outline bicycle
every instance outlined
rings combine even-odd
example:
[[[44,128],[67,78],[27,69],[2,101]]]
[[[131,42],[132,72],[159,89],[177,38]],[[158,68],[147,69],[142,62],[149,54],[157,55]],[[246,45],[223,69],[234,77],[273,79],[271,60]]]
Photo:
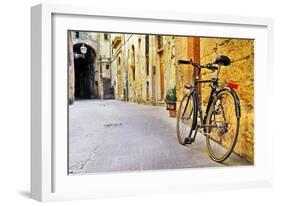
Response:
[[[241,113],[240,102],[237,94],[231,84],[225,85],[219,85],[219,74],[222,66],[226,66],[230,65],[230,59],[226,56],[221,55],[217,57],[214,63],[210,63],[205,65],[201,65],[193,62],[192,59],[190,61],[184,60],[179,60],[177,64],[189,64],[193,65],[195,75],[196,69],[200,70],[204,68],[211,70],[214,76],[210,79],[200,79],[193,74],[193,84],[185,84],[184,87],[190,91],[184,95],[180,103],[177,116],[177,123],[176,127],[177,131],[177,137],[180,144],[184,145],[194,143],[199,128],[202,134],[206,136],[206,142],[210,158],[217,162],[222,162],[228,158],[232,152],[238,140]],[[201,97],[200,97],[198,85],[203,83],[210,83],[211,90],[205,112],[203,117]]]

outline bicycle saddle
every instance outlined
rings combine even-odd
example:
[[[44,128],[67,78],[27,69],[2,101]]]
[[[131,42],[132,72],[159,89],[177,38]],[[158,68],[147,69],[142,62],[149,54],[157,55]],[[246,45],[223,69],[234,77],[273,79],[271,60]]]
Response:
[[[214,63],[220,65],[226,66],[230,65],[230,60],[227,56],[221,55],[222,56],[218,56],[215,61]]]

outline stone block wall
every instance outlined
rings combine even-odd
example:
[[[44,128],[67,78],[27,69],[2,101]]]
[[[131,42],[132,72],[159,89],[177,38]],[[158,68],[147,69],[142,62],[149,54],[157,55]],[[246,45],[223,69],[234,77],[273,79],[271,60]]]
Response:
[[[183,86],[185,83],[190,82],[191,82],[191,77],[190,73],[192,73],[192,67],[185,65],[181,65],[175,64],[177,65],[176,74],[176,79],[177,85],[176,83],[177,101],[177,105],[179,106],[181,100],[186,91]],[[183,59],[187,59],[187,38],[185,37],[177,37],[175,41],[176,43],[176,59],[178,60]]]
[[[144,41],[144,35],[138,35],[134,34],[136,35],[132,35],[128,43],[130,55],[128,57],[130,58],[130,62],[132,62],[132,54],[133,56],[132,45],[134,48],[134,56],[135,66],[134,71],[131,67],[130,69],[129,78],[129,100],[135,102],[140,103],[144,102],[144,97],[143,99],[144,94],[145,86],[144,80],[146,76],[145,77],[144,70],[145,65],[144,48],[143,49]],[[135,76],[135,79],[133,79],[133,76]]]
[[[240,99],[241,107],[241,114],[239,138],[235,148],[235,152],[252,162],[254,161],[254,40],[234,39],[210,38],[200,38],[200,63],[203,64],[213,62],[218,55],[227,55],[231,60],[231,65],[226,67],[222,67],[220,75],[220,83],[222,84],[231,80],[239,85],[236,91]],[[202,101],[206,104],[210,90],[209,86],[206,84],[202,86]],[[207,74],[207,72],[202,71],[201,75],[202,79],[211,77],[211,74]]]
[[[164,36],[163,39],[163,48],[164,54],[163,52],[164,62],[164,81],[165,95],[169,89],[173,89],[176,85],[176,78],[175,55],[175,49],[176,51],[175,45],[175,41],[176,41],[174,36]]]

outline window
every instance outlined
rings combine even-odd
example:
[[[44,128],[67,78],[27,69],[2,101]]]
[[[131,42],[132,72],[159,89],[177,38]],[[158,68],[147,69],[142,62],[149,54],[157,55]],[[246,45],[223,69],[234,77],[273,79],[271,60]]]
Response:
[[[108,34],[106,33],[104,33],[104,40],[108,40]]]
[[[132,68],[133,76],[133,80],[135,80],[135,50],[134,45],[132,45],[131,58],[131,62],[130,67]]]
[[[131,66],[135,66],[135,49],[133,44],[132,47],[131,51],[132,49],[131,54]]]
[[[149,35],[146,35],[145,38],[145,53],[147,57],[149,54]]]
[[[79,32],[75,32],[75,38],[78,39],[79,39]]]
[[[146,66],[146,73],[148,77],[149,74],[149,35],[146,35],[145,38],[145,52]]]
[[[149,82],[147,80],[146,85],[146,98],[148,102],[149,99]]]
[[[145,57],[146,63],[145,61],[146,65],[146,73],[148,77],[149,75],[149,56],[147,56]]]
[[[141,38],[139,36],[138,43],[138,48],[140,51],[141,45]]]
[[[163,48],[163,36],[158,35],[157,37],[158,49],[159,50]]]
[[[106,64],[106,70],[109,70],[109,64]]]

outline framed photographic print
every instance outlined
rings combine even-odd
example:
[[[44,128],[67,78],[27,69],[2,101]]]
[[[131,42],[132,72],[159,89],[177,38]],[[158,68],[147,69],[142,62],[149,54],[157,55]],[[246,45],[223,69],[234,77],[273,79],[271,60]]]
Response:
[[[118,196],[122,195],[181,192],[250,187],[263,187],[272,185],[272,136],[268,129],[269,124],[267,112],[271,104],[263,94],[270,94],[272,67],[272,20],[265,18],[200,15],[173,12],[168,16],[160,12],[134,11],[114,11],[107,9],[48,4],[42,4],[31,8],[32,37],[32,111],[31,192],[33,198],[42,201]]]

